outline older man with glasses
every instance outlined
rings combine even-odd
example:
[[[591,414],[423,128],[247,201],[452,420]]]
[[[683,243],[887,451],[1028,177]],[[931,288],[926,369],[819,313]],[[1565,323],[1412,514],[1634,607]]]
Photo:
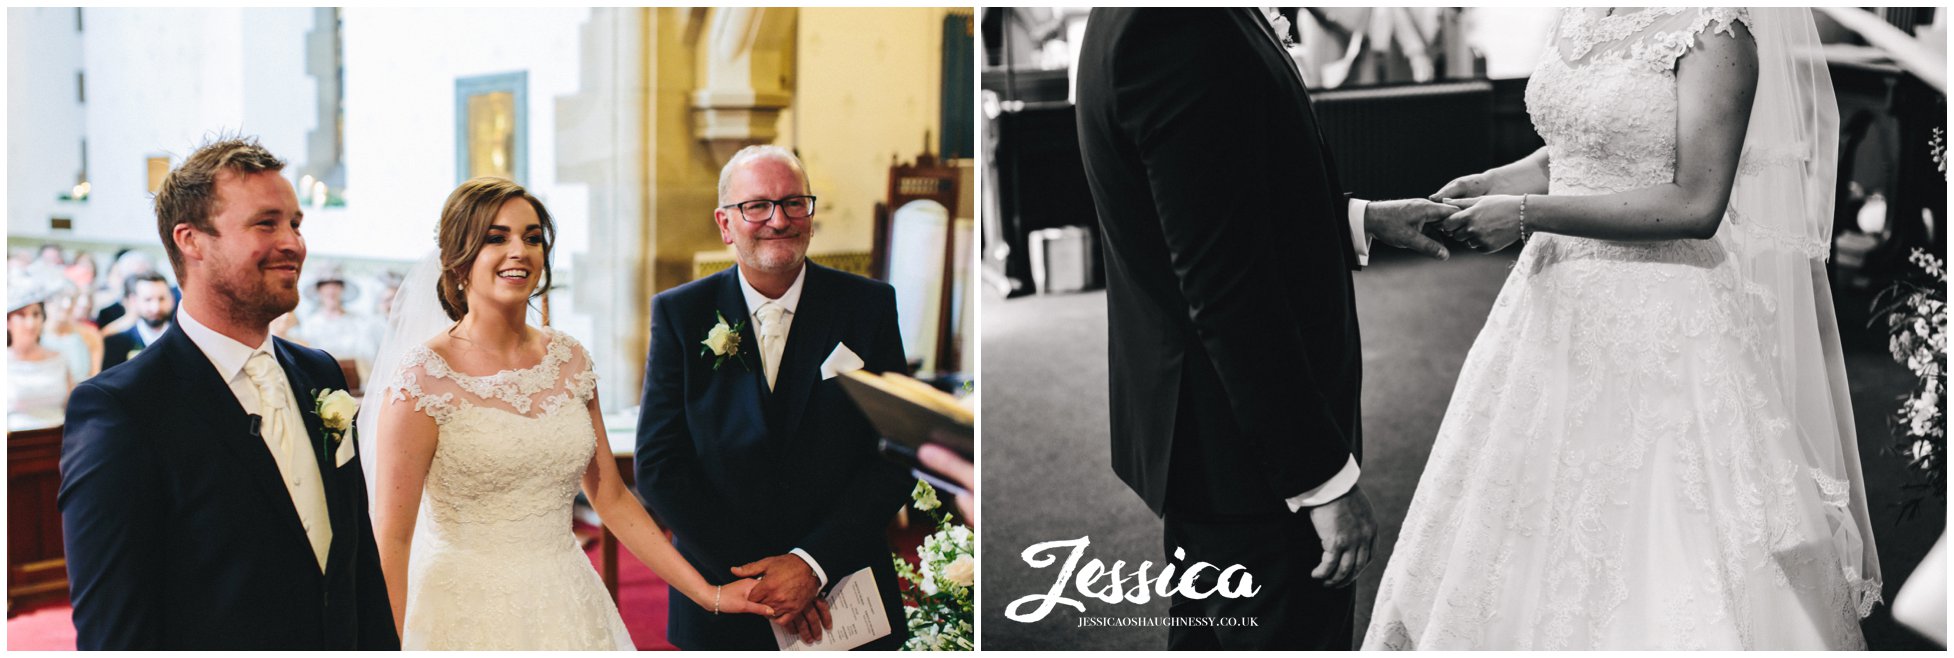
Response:
[[[638,436],[637,469],[640,492],[675,535],[680,552],[709,580],[722,584],[744,576],[764,579],[750,596],[778,611],[772,622],[802,641],[818,641],[833,622],[820,594],[843,581],[875,583],[888,632],[868,634],[866,647],[897,649],[906,635],[897,581],[883,528],[904,503],[914,481],[903,468],[877,455],[877,434],[840,388],[836,374],[862,367],[875,372],[906,372],[891,286],[817,265],[806,257],[817,205],[801,163],[788,149],[758,145],[737,152],[722,170],[714,219],[723,241],[734,248],[737,266],[660,294],[653,300],[650,350]],[[669,637],[681,649],[777,649],[767,621],[752,616],[716,615],[676,595],[670,600]]]

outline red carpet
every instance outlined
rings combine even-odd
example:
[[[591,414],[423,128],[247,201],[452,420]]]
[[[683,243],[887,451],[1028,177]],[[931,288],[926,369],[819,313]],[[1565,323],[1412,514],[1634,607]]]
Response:
[[[7,621],[7,650],[12,651],[26,651],[75,650],[75,631],[71,619],[71,609],[66,603],[28,612]]]
[[[676,650],[666,638],[668,585],[620,546],[619,555],[619,611],[634,642],[640,650]],[[59,604],[27,612],[7,621],[7,650],[12,651],[58,651],[75,649],[75,631],[71,618],[72,610],[67,604]],[[915,562],[915,548],[927,532],[926,528],[914,526],[891,533],[891,545],[902,547],[906,558]],[[599,559],[594,544],[587,552],[595,568]]]
[[[619,570],[619,585],[620,613],[637,647],[642,650],[676,650],[666,639],[666,607],[669,589],[666,583],[628,553],[620,549]],[[76,647],[75,630],[71,619],[72,608],[65,604],[59,604],[25,613],[7,621],[7,650],[12,651],[73,651]],[[598,556],[594,546],[588,552],[594,568],[598,563]]]

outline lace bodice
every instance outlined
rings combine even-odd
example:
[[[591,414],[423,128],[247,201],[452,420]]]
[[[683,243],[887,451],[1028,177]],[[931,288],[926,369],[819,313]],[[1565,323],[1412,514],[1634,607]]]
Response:
[[[535,366],[478,377],[457,371],[438,354],[422,345],[407,352],[387,395],[395,404],[407,404],[433,418],[438,426],[437,446],[426,476],[419,519],[410,552],[403,649],[533,650],[540,649],[631,649],[633,645],[613,603],[571,531],[571,506],[596,447],[596,431],[587,408],[597,385],[589,354],[568,334],[545,328],[548,343],[544,358]]]
[[[498,542],[532,539],[557,540],[567,535],[570,506],[595,447],[595,434],[586,405],[595,391],[596,377],[587,354],[569,335],[546,328],[548,344],[543,360],[532,367],[478,377],[458,372],[430,348],[419,346],[404,355],[400,372],[389,393],[391,400],[412,403],[415,409],[432,417],[439,428],[437,448],[427,474],[424,497],[428,519],[442,538],[458,540],[475,528],[496,537]]]
[[[1711,34],[1736,35],[1733,25],[1749,19],[1743,10],[1728,8],[1648,8],[1623,15],[1601,16],[1599,8],[1569,8],[1564,11],[1526,91],[1526,103],[1535,127],[1548,144],[1551,166],[1551,191],[1555,194],[1609,193],[1672,182],[1674,175],[1678,99],[1675,80],[1676,63],[1700,39]]]
[[[1562,13],[1525,93],[1528,112],[1550,155],[1550,193],[1560,195],[1606,194],[1670,183],[1675,177],[1678,107],[1676,65],[1692,46],[1715,35],[1736,36],[1736,24],[1749,21],[1746,10],[1735,8],[1649,8],[1605,17],[1603,8],[1566,8]],[[1541,234],[1530,249],[1542,264],[1573,258],[1596,257],[1621,260],[1645,260],[1712,267],[1724,257],[1723,249],[1706,241],[1614,242]]]

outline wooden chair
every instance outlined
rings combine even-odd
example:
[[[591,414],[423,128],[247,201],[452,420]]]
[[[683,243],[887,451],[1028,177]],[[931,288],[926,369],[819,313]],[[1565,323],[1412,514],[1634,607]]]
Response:
[[[948,237],[944,240],[943,267],[938,313],[944,326],[936,346],[936,364],[958,363],[959,351],[957,341],[951,339],[948,323],[953,314],[955,256],[957,249],[954,226],[959,213],[959,182],[962,174],[957,167],[946,165],[926,149],[930,137],[925,133],[925,150],[908,164],[892,160],[886,202],[876,204],[874,216],[874,238],[871,270],[874,276],[885,281],[890,280],[890,245],[894,230],[894,216],[897,210],[915,200],[932,200],[942,205],[949,213]]]
[[[8,556],[7,597],[9,617],[43,604],[65,602],[69,596],[61,519],[56,503],[60,478],[58,468],[62,428],[58,427],[8,432]]]

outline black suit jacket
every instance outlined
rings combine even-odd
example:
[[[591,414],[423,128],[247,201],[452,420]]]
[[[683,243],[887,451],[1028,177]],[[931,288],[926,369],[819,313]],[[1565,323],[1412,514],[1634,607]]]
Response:
[[[1171,508],[1206,514],[1247,515],[1286,513],[1282,500],[1326,483],[1359,451],[1361,355],[1350,271],[1356,267],[1344,196],[1302,83],[1261,17],[1252,9],[1094,9],[1083,41],[1077,90],[1080,143],[1102,231],[1107,277],[1113,469],[1159,514]]]
[[[105,336],[103,344],[103,370],[126,362],[130,358],[129,354],[148,347],[135,326],[125,331]]]
[[[906,372],[891,286],[816,265],[810,262],[773,391],[766,386],[755,333],[734,267],[664,292],[652,299],[651,337],[636,453],[638,489],[675,536],[678,549],[712,584],[732,582],[731,567],[801,548],[812,556],[832,582],[868,566],[873,570],[893,633],[869,647],[894,649],[907,636],[885,526],[906,502],[914,480],[905,469],[877,454],[878,434],[834,379],[822,380],[818,367],[843,343],[874,372]],[[766,619],[752,615],[715,615],[677,594],[670,599],[669,638],[685,649],[775,649]],[[700,352],[718,313],[731,325],[742,323],[740,360],[713,369],[714,357]]]
[[[274,351],[302,408],[307,432],[320,463],[333,533],[325,573],[320,568],[273,458],[248,415],[202,351],[175,325],[154,344],[124,365],[81,383],[70,397],[63,443],[59,494],[79,649],[398,649],[398,643],[369,520],[365,483],[358,457],[335,468],[317,416],[310,411],[313,389],[346,388],[337,363],[327,354],[274,338]]]

